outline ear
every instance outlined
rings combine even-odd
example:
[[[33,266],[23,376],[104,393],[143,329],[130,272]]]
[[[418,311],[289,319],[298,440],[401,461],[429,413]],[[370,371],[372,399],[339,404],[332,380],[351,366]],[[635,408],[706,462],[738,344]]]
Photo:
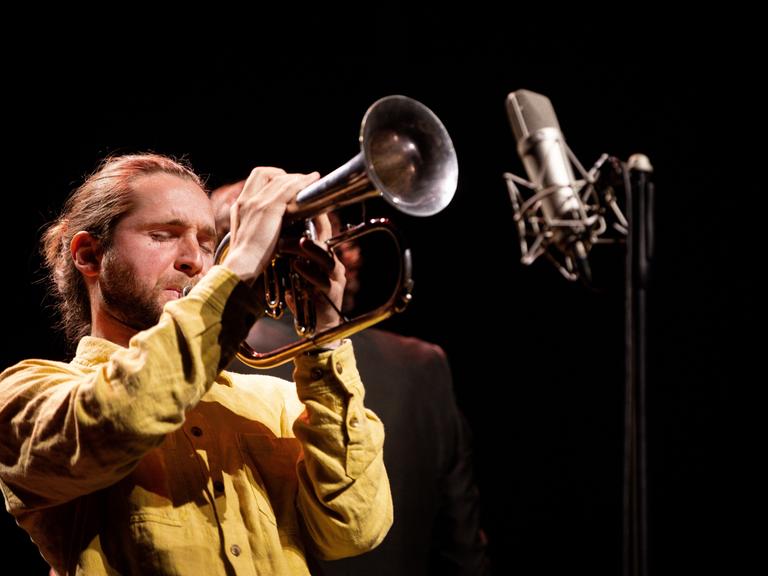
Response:
[[[70,245],[70,252],[76,267],[85,277],[97,277],[101,269],[101,262],[103,251],[100,242],[91,233],[84,231],[80,231],[75,234],[72,239]]]

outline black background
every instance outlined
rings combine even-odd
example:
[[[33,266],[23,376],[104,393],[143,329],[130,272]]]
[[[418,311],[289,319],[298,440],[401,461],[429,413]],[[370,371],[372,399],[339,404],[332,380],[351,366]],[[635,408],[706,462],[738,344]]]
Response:
[[[454,141],[460,165],[459,190],[450,207],[428,220],[394,214],[378,200],[368,204],[369,214],[392,214],[414,250],[416,286],[413,305],[386,327],[441,344],[450,355],[459,402],[473,426],[477,476],[483,500],[483,521],[497,573],[547,574],[566,569],[616,575],[621,567],[623,399],[623,254],[620,248],[598,247],[592,255],[598,291],[566,282],[544,261],[523,268],[502,172],[523,173],[503,106],[507,92],[526,87],[551,98],[567,141],[582,163],[589,166],[603,151],[624,159],[634,152],[647,153],[655,167],[657,248],[649,299],[648,408],[649,556],[652,573],[690,573],[703,567],[733,569],[755,545],[742,523],[753,511],[745,447],[758,377],[747,365],[757,357],[759,339],[746,334],[762,327],[752,295],[760,261],[751,259],[765,203],[749,167],[758,165],[759,147],[744,146],[740,135],[758,127],[750,83],[755,42],[744,21],[697,15],[675,21],[662,11],[620,16],[609,11],[529,16],[512,8],[457,10],[394,5],[276,14],[256,10],[219,17],[198,13],[193,24],[142,12],[126,15],[127,29],[119,31],[112,18],[97,25],[29,29],[25,42],[5,50],[5,191],[7,328],[4,332],[2,367],[26,357],[65,358],[64,342],[51,331],[36,249],[40,229],[57,211],[67,194],[109,153],[151,150],[186,157],[214,186],[243,177],[256,165],[276,165],[291,171],[329,171],[356,154],[359,122],[370,103],[387,94],[405,94],[423,102],[443,121]],[[34,573],[45,572],[35,549],[7,515],[2,517],[1,548]],[[738,148],[740,162],[725,160]],[[736,35],[725,51],[723,36]]]

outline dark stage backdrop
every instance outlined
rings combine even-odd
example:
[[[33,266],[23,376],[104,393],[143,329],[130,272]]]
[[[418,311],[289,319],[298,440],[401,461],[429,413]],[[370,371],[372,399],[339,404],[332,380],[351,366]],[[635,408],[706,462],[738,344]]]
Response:
[[[636,152],[647,153],[655,167],[657,252],[649,299],[648,405],[649,551],[652,573],[684,573],[705,566],[733,567],[752,546],[738,519],[751,506],[741,448],[756,378],[746,367],[757,347],[742,328],[756,313],[749,295],[757,280],[744,253],[764,217],[755,179],[739,176],[745,165],[728,165],[732,178],[725,187],[713,175],[732,146],[733,129],[750,125],[752,110],[741,73],[725,73],[732,62],[704,37],[689,38],[682,26],[657,13],[634,23],[582,21],[540,26],[512,17],[513,9],[446,19],[429,9],[380,8],[361,14],[353,28],[286,25],[285,34],[262,35],[272,21],[254,16],[253,29],[239,25],[224,42],[197,26],[151,50],[141,43],[165,37],[167,25],[145,25],[129,34],[79,30],[46,49],[42,58],[10,57],[6,68],[5,141],[6,315],[1,366],[29,357],[66,358],[63,341],[50,330],[51,319],[40,278],[36,244],[41,228],[60,207],[65,197],[105,154],[149,150],[187,157],[213,186],[246,176],[254,165],[276,165],[291,171],[329,171],[356,154],[359,121],[372,101],[389,94],[405,94],[426,103],[442,120],[455,140],[461,176],[455,201],[441,214],[424,220],[391,213],[380,201],[369,202],[368,213],[393,215],[414,248],[416,288],[412,307],[385,326],[441,344],[450,355],[458,399],[474,430],[474,452],[491,555],[499,574],[545,574],[566,571],[617,575],[621,566],[623,387],[623,251],[603,246],[593,252],[597,291],[566,282],[544,262],[523,268],[502,172],[523,173],[504,108],[506,93],[524,87],[550,97],[568,143],[585,166],[605,152],[623,159]],[[0,547],[31,575],[45,570],[29,539],[3,514]],[[750,45],[731,48],[749,57]]]

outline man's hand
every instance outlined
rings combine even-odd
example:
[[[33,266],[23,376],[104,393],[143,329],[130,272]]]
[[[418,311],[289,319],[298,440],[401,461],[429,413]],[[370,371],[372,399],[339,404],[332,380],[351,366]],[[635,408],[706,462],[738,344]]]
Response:
[[[286,207],[302,189],[318,179],[318,174],[287,174],[279,168],[255,168],[249,178],[214,190],[211,195],[219,238],[231,231],[229,251],[222,264],[235,272],[245,281],[250,283],[262,273],[275,251],[294,256],[293,268],[309,283],[316,309],[316,332],[337,326],[346,282],[344,266],[325,245],[325,241],[333,236],[332,227],[327,215],[316,216],[313,221],[317,238],[316,242],[303,237],[299,240],[281,239],[279,235]],[[292,307],[291,297],[287,303]]]
[[[315,172],[310,174],[287,174],[282,169],[270,167],[260,167],[253,170],[244,184],[241,192],[231,204],[230,211],[230,240],[229,251],[222,264],[240,276],[246,283],[251,283],[261,274],[274,253],[278,241],[284,214],[288,203],[295,198],[298,192],[319,178],[319,174]]]
[[[334,327],[339,324],[342,301],[346,283],[346,277],[344,265],[324,243],[332,236],[332,227],[327,214],[322,214],[313,219],[317,240],[313,241],[305,237],[297,241],[281,241],[279,247],[281,253],[294,255],[293,267],[311,286],[316,313],[316,333]],[[289,298],[288,303],[295,316],[295,305]]]

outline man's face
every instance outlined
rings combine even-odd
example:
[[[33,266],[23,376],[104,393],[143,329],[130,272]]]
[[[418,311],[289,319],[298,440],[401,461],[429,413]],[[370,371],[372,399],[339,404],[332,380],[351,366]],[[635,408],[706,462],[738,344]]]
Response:
[[[164,173],[142,176],[134,182],[134,207],[115,227],[112,246],[104,253],[99,281],[105,312],[115,320],[136,330],[143,330],[156,324],[165,303],[181,297],[184,286],[195,284],[212,265],[216,241],[213,213],[209,199],[200,187],[188,180]]]

